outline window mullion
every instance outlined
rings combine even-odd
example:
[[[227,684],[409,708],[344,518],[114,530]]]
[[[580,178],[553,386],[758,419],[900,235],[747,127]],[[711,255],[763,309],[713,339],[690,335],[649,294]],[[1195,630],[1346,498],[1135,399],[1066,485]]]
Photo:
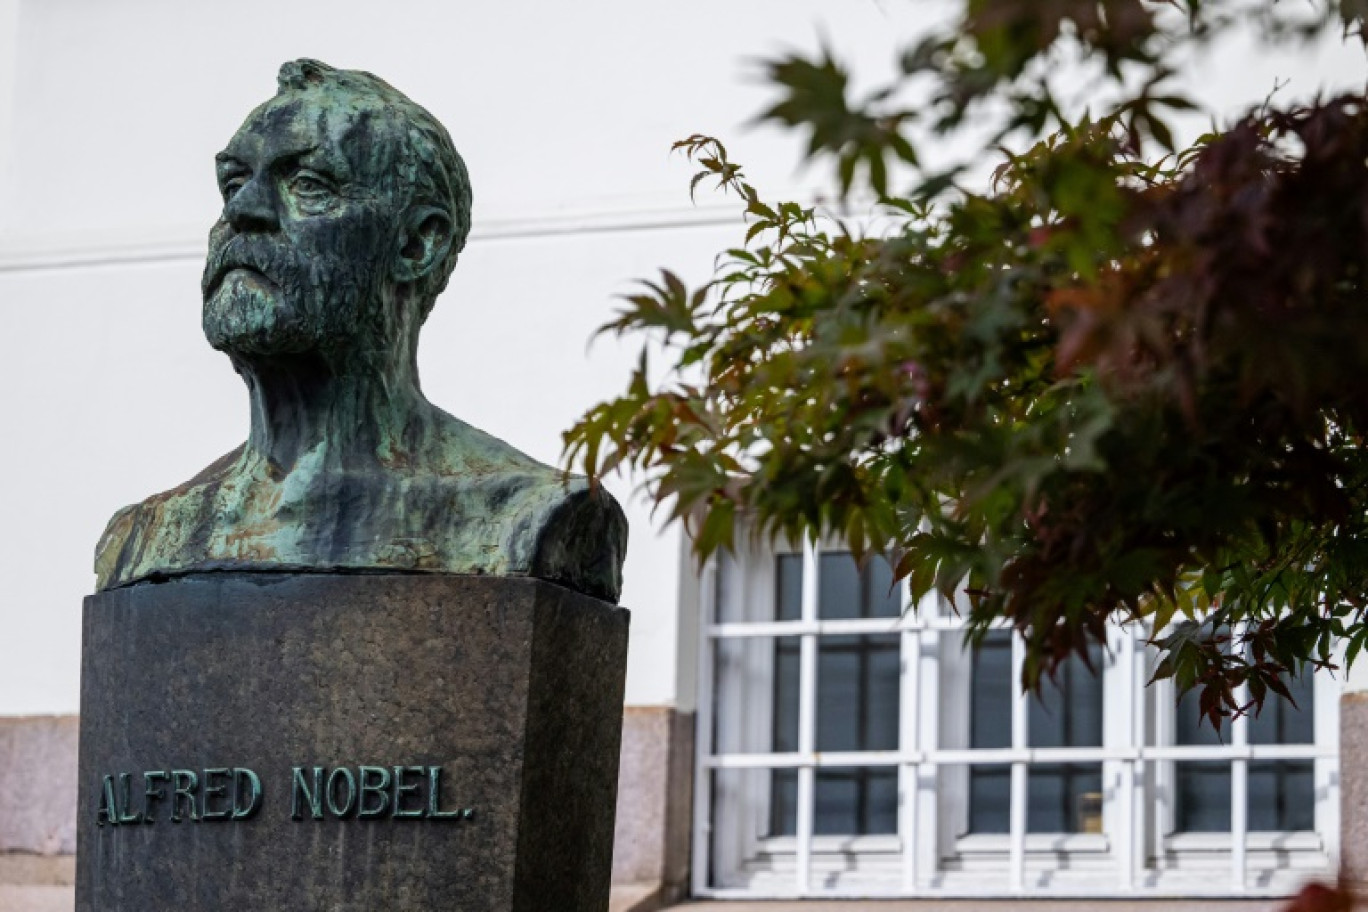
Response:
[[[905,629],[901,637],[901,652],[899,720],[899,748],[904,754],[916,756],[920,750],[919,726],[920,718],[921,631]],[[902,889],[909,894],[915,892],[917,884],[918,818],[918,807],[920,768],[916,762],[902,763],[899,770],[899,829],[901,837],[902,863]],[[899,586],[903,596],[904,613],[911,611],[909,585],[905,582]]]
[[[695,895],[702,895],[709,885],[712,856],[711,837],[713,823],[711,793],[713,772],[707,762],[713,753],[713,707],[716,696],[713,674],[713,641],[708,634],[716,614],[717,567],[714,559],[707,562],[701,574],[699,608],[699,646],[697,660],[697,672],[703,695],[697,706],[695,724],[694,836],[693,847],[692,886]]]
[[[1231,781],[1231,888],[1239,894],[1246,890],[1247,874],[1248,785],[1248,759],[1239,758],[1232,760]],[[1238,749],[1248,747],[1248,715],[1240,714],[1233,719],[1231,743]],[[1243,649],[1245,626],[1242,622],[1235,627],[1231,642],[1232,650]],[[1235,691],[1236,705],[1246,706],[1250,699],[1248,686],[1242,683]]]
[[[814,825],[817,682],[817,634],[805,632],[800,639],[799,753],[803,763],[798,772],[798,796],[796,820],[797,842],[796,888],[799,896],[810,893],[812,841]],[[806,540],[803,549],[803,573],[801,617],[804,622],[815,622],[818,615],[819,576],[818,572],[819,552],[815,542]]]
[[[1027,825],[1028,775],[1027,762],[1015,760],[1011,765],[1009,795],[1010,871],[1010,887],[1015,892],[1025,891],[1025,846]],[[1012,748],[1020,750],[1029,746],[1029,695],[1021,685],[1025,661],[1025,643],[1019,634],[1014,633],[1012,637],[1011,669],[1014,698],[1012,702]]]
[[[1136,857],[1138,845],[1143,842],[1137,828],[1138,808],[1136,790],[1138,761],[1127,759],[1120,763],[1120,818],[1118,830],[1118,857],[1119,887],[1124,893],[1133,890],[1137,871]],[[1133,624],[1127,624],[1117,635],[1120,665],[1118,678],[1123,696],[1121,702],[1123,717],[1124,747],[1133,750],[1141,745],[1137,723],[1140,713],[1137,705],[1138,677],[1135,658],[1136,638]],[[1104,714],[1106,710],[1107,696],[1104,690]]]

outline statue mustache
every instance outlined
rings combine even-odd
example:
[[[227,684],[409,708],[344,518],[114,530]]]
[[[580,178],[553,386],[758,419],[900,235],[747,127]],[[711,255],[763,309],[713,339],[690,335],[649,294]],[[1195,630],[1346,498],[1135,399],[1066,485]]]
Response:
[[[202,293],[206,299],[215,291],[227,273],[234,269],[243,268],[256,272],[278,287],[286,287],[295,283],[304,270],[301,259],[293,249],[272,239],[250,235],[236,235],[216,249],[210,251],[202,279]]]

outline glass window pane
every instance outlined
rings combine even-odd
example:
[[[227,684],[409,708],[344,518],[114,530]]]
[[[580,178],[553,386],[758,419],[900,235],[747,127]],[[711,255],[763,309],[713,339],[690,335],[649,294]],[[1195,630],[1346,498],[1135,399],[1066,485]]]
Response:
[[[861,583],[859,569],[853,557],[849,552],[832,551],[821,553],[818,566],[819,582],[818,615],[824,619],[848,619],[862,616],[861,593]]]
[[[1192,761],[1176,763],[1175,814],[1175,831],[1180,832],[1230,832],[1231,776],[1229,761]]]
[[[864,581],[865,617],[885,617],[896,618],[902,614],[902,584],[894,585],[892,567],[882,555],[874,555],[869,558],[863,572]]]
[[[1006,766],[975,765],[969,769],[969,799],[968,832],[972,834],[1004,834],[1009,832],[1010,816],[1009,806],[1010,798],[1010,768]]]
[[[1246,825],[1251,832],[1309,831],[1315,828],[1314,765],[1312,761],[1249,761]],[[1175,829],[1179,832],[1230,832],[1231,773],[1229,760],[1204,762],[1184,762],[1176,764]]]
[[[1054,681],[1046,680],[1042,685],[1040,694],[1029,699],[1029,744],[1036,747],[1097,747],[1102,745],[1103,689],[1100,675],[1103,657],[1101,646],[1092,646],[1089,658],[1093,669],[1079,655],[1070,656],[1059,668]]]
[[[900,645],[900,636],[896,633],[885,635],[846,635],[821,637],[818,646],[817,715],[816,748],[821,751],[851,751],[894,750],[898,749]]]
[[[973,654],[971,684],[971,720],[970,747],[979,749],[1011,747],[1011,739],[1014,684],[1012,679],[1011,634],[1007,631],[991,631]]]
[[[1011,634],[1007,631],[991,631],[973,652],[970,685],[970,747],[976,750],[1011,747],[1013,692],[1011,649]],[[1009,832],[1010,769],[1005,766],[973,765],[969,771],[968,833],[997,834]]]
[[[794,752],[798,750],[800,683],[800,637],[783,637],[775,639],[773,644],[774,660],[773,743],[773,752]]]
[[[801,554],[781,554],[776,557],[776,588],[775,619],[779,621],[801,620],[803,579]]]
[[[1299,744],[1314,743],[1314,676],[1309,671],[1296,677],[1283,678],[1295,702],[1296,706],[1270,692],[1258,716],[1250,715],[1248,725],[1249,741],[1254,744]]]
[[[1315,792],[1314,787],[1314,764],[1309,761],[1251,761],[1249,765],[1247,807],[1250,832],[1279,832],[1314,829]],[[1228,832],[1230,828],[1231,776],[1229,761],[1176,763],[1175,828],[1178,832]],[[1297,705],[1270,694],[1259,716],[1250,715],[1247,724],[1251,744],[1314,743],[1314,680],[1310,673],[1286,681]],[[1198,716],[1199,693],[1195,689],[1180,697],[1175,718],[1175,741],[1181,745],[1230,744],[1231,723],[1224,719],[1217,729]]]
[[[862,768],[849,770],[822,770],[817,773],[814,812],[814,832],[818,835],[858,835],[891,834],[897,832],[897,774],[895,768]]]
[[[771,778],[770,821],[769,835],[780,836],[796,836],[798,773],[796,769],[776,769],[769,772]]]
[[[1315,829],[1315,808],[1314,765],[1312,761],[1251,761],[1249,765],[1248,784],[1248,826],[1251,831],[1307,831]]]
[[[1079,656],[1072,656],[1060,667],[1056,680],[1045,684],[1040,696],[1027,700],[1029,744],[1039,747],[1094,747],[1102,745],[1102,681]],[[1068,833],[1100,831],[1101,767],[1099,763],[1034,765],[1028,771],[1028,833]],[[1012,708],[1017,685],[1012,676],[1012,634],[1008,631],[992,631],[974,652],[971,681],[971,748],[1010,748],[1012,741]],[[977,766],[970,771],[970,833],[1008,833],[1010,769]],[[1098,645],[1090,656],[1094,669],[1101,670],[1102,652]]]
[[[1175,743],[1183,746],[1196,745],[1206,746],[1230,744],[1229,720],[1221,720],[1218,726],[1214,726],[1200,715],[1198,689],[1193,689],[1182,695],[1178,701],[1175,713]]]
[[[877,555],[870,556],[863,567],[859,566],[850,552],[840,551],[825,551],[819,556],[819,594],[818,615],[824,619],[839,619],[884,617],[895,618],[900,616],[902,609],[902,587],[893,583],[892,569],[884,557]]]
[[[1101,765],[1097,763],[1085,764],[1043,764],[1030,766],[1028,774],[1028,794],[1027,831],[1031,833],[1071,834],[1101,832],[1102,784]]]
[[[881,767],[817,771],[815,778],[814,807],[814,835],[860,835],[893,834],[897,832],[897,769]],[[772,835],[796,836],[798,771],[792,769],[772,770],[772,788],[770,830]]]

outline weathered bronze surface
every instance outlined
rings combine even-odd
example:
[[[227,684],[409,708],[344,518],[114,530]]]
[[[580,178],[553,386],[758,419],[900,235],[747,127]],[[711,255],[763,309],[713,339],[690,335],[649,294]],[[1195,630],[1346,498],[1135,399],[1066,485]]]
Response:
[[[618,601],[627,527],[621,509],[605,492],[547,466],[431,405],[420,391],[416,362],[419,330],[448,278],[469,232],[471,193],[467,172],[445,129],[429,113],[374,76],[302,59],[281,67],[278,94],[253,112],[217,159],[224,209],[211,234],[203,283],[203,328],[212,347],[227,354],[250,390],[251,420],[249,439],[188,482],[116,513],[96,549],[98,589],[201,571],[311,571],[370,570],[535,576],[614,602]]]

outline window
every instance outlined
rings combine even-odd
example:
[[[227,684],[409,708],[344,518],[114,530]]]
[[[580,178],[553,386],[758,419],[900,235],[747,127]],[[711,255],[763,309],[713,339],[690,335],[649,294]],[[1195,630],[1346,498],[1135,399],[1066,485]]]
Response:
[[[910,613],[886,563],[876,558],[861,567],[841,548],[771,549],[752,545],[713,563],[704,584],[693,892],[717,898],[1072,895],[1268,895],[1294,892],[1304,878],[1335,870],[1338,826],[1336,682],[1321,675],[1291,682],[1298,705],[1271,704],[1260,717],[1235,720],[1218,731],[1197,724],[1194,696],[1178,701],[1166,681],[1145,688],[1155,659],[1136,630],[1114,628],[1105,647],[1069,660],[1038,700],[1018,688],[1024,650],[1010,630],[993,630],[977,650],[966,650],[957,613],[934,597]]]

